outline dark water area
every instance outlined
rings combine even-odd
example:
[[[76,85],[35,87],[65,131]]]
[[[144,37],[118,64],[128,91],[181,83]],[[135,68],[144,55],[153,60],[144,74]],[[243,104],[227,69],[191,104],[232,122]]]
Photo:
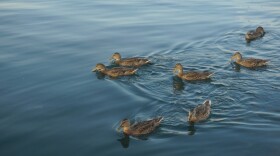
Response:
[[[194,1],[179,0],[175,2],[165,0],[153,1],[142,0],[138,1],[92,1],[88,0],[76,1],[72,0],[50,1],[33,0],[15,1],[1,0],[0,6],[0,156],[96,155],[100,156],[113,155],[203,155],[280,155],[280,108],[279,104],[280,98],[280,41],[280,2],[276,0],[267,1],[263,0],[208,1],[204,0]],[[140,68],[136,76],[112,79],[90,72],[98,62],[110,66],[109,59],[114,52],[119,52],[125,57],[148,57],[154,64]],[[132,137],[127,138],[117,131],[120,122],[124,117],[135,121],[146,120],[157,116],[165,116],[164,120],[159,128],[144,140]],[[185,70],[213,71],[215,73],[211,81],[201,82],[190,82],[182,81],[172,74],[172,69],[176,63],[181,63]],[[256,57],[270,60],[268,67],[254,70],[239,68],[227,63],[235,50],[239,50],[245,57]],[[212,99],[212,111],[209,120],[192,125],[187,122],[187,111],[207,99]],[[244,39],[245,33],[261,25],[267,31],[264,37],[247,44]]]

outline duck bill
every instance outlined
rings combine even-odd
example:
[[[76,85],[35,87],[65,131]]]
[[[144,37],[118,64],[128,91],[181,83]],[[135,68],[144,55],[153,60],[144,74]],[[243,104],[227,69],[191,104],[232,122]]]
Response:
[[[229,61],[228,60],[229,63],[233,61],[236,61],[236,58],[235,57],[231,57]]]
[[[96,72],[98,70],[95,68],[91,70],[93,71],[91,72]]]
[[[118,132],[120,132],[122,128],[120,125],[117,129]]]
[[[173,69],[173,73],[176,75],[180,72],[176,69]]]
[[[211,106],[211,100],[205,100],[203,103],[203,104]]]
[[[231,60],[227,61],[226,65],[230,64],[232,60],[230,59]]]
[[[108,60],[111,62],[115,62],[116,60],[112,57]]]

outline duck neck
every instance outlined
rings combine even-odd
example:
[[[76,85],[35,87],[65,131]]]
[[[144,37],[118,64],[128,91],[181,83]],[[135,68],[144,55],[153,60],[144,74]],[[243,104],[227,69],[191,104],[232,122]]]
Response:
[[[101,73],[106,74],[107,73],[107,69],[105,67],[105,69],[100,71]]]
[[[121,58],[118,58],[114,59],[114,62],[118,64],[121,60]]]
[[[190,122],[191,120],[191,112],[189,110],[188,119]]]
[[[125,134],[130,134],[131,132],[131,131],[130,127],[125,127],[124,126],[123,131]]]
[[[242,57],[238,58],[236,60],[237,64],[238,63],[242,61]]]
[[[176,74],[180,77],[183,76],[183,69],[178,69],[178,74]]]
[[[114,64],[115,63],[116,64],[120,64],[121,60],[115,60]]]
[[[195,122],[196,120],[196,118],[194,114],[189,114],[188,119],[190,122]]]

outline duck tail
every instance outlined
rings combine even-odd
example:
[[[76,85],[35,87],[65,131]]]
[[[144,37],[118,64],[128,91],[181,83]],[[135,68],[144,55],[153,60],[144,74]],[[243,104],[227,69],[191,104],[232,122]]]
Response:
[[[159,123],[165,118],[161,116],[161,117],[156,118],[155,120],[158,124]]]
[[[264,64],[267,65],[270,61],[271,60],[264,60]]]
[[[152,64],[151,60],[147,60],[146,59],[145,64]]]
[[[132,71],[134,73],[136,73],[138,70],[138,68],[137,68]]]
[[[212,106],[211,105],[211,100],[205,100],[203,104],[206,105]]]
[[[213,75],[215,74],[213,73],[208,73],[210,74],[206,77],[209,78]]]

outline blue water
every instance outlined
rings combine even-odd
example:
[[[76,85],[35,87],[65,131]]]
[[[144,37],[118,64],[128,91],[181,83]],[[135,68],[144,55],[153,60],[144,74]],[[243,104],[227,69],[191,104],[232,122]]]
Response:
[[[110,0],[102,1],[85,0],[81,1],[67,0],[54,1],[30,0],[17,1],[1,0],[0,5],[0,143],[0,156],[7,156],[61,156],[92,155],[96,156],[117,155],[214,155],[253,155],[258,156],[267,155],[280,155],[280,124],[280,93],[280,52],[280,2],[276,0],[267,1],[263,0],[207,1],[208,0],[188,1],[179,0],[175,2],[165,0],[151,1],[145,0],[133,1],[129,0],[117,1]],[[97,63],[110,64],[109,59],[114,52],[119,52],[125,57],[141,56],[149,58],[154,64],[141,68],[136,76],[112,79],[90,72]],[[161,126],[145,140],[134,138],[125,138],[116,130],[123,117],[138,121],[149,119],[158,116],[166,117]],[[206,70],[215,72],[211,81],[193,83],[181,81],[173,75],[172,69],[176,63],[181,63],[186,70]],[[268,67],[255,70],[236,68],[227,63],[235,50],[239,50],[245,57],[256,57],[270,60]],[[209,119],[194,126],[187,124],[187,111],[206,99],[212,99],[212,112]],[[261,38],[246,45],[243,34],[253,29],[260,25],[268,32]]]

